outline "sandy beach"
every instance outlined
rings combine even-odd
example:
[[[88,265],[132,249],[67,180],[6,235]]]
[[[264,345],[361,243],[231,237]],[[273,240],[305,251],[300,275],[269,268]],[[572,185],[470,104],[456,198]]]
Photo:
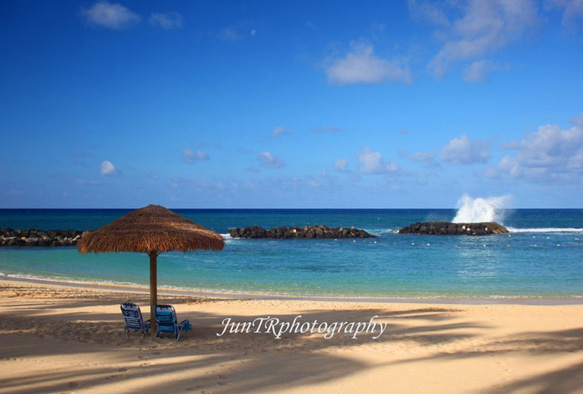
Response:
[[[143,292],[15,281],[4,278],[0,282],[0,393],[65,392],[91,393],[162,392],[235,393],[244,392],[394,392],[398,393],[551,392],[563,393],[580,392],[583,385],[583,305],[380,303],[271,299],[242,299],[169,295],[161,294],[158,302],[174,304],[180,319],[189,319],[195,328],[178,342],[171,338],[141,339],[136,335],[120,339],[123,323],[118,303],[125,301],[136,302],[149,319],[148,295]],[[376,323],[375,331],[351,332],[357,323],[371,324]],[[263,323],[250,328],[250,322]],[[276,320],[279,325],[267,325]],[[244,322],[249,332],[243,332]]]

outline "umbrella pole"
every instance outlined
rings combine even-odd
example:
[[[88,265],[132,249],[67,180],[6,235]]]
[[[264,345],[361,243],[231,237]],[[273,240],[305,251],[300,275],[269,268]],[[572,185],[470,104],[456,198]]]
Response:
[[[155,309],[157,302],[157,251],[149,252],[150,262],[150,302],[151,322],[151,326],[152,330],[156,330]]]

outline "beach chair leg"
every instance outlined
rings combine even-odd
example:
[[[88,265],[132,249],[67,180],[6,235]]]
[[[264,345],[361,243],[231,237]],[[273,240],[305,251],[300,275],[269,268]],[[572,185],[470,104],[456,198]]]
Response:
[[[179,327],[177,330],[177,333],[176,342],[178,342],[180,338],[181,334],[183,330],[183,327]]]

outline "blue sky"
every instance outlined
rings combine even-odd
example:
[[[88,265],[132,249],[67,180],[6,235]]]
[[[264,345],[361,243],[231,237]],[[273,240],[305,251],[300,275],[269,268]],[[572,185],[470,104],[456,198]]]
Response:
[[[506,197],[507,204],[517,208],[530,207],[582,208],[583,168],[583,2],[575,0],[373,1],[47,1],[7,0],[0,3],[0,208],[134,208],[153,203],[179,208],[454,208],[463,193],[476,197]]]

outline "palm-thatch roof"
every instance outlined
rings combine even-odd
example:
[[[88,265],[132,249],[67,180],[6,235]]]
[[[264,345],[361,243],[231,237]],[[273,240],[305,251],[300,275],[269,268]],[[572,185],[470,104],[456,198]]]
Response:
[[[157,257],[161,252],[174,251],[180,251],[184,252],[205,249],[222,250],[224,246],[224,240],[220,235],[201,226],[161,206],[155,205],[150,205],[131,212],[124,216],[97,230],[84,235],[77,245],[80,253],[123,252],[129,252],[148,253],[150,260],[150,311],[152,318],[151,328],[155,329],[156,323],[154,319],[157,302]]]
[[[150,205],[129,213],[123,217],[114,221],[98,230],[87,233],[78,243],[78,250],[82,253],[122,252],[157,253],[172,251],[180,251],[184,252],[202,249],[222,250],[224,246],[224,240],[220,235],[201,226],[159,205]]]

